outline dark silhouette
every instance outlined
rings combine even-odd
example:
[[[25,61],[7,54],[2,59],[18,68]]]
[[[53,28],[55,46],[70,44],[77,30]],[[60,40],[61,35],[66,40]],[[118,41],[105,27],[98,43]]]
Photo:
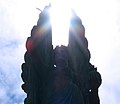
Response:
[[[31,36],[27,38],[26,44],[26,48],[27,50],[24,57],[26,62],[22,64],[22,72],[21,76],[23,80],[24,84],[22,85],[22,89],[27,93],[27,97],[24,102],[26,104],[100,104],[100,102],[98,94],[98,89],[101,84],[101,76],[100,74],[94,66],[89,62],[91,57],[90,52],[88,48],[88,42],[86,37],[85,36],[85,29],[80,18],[76,15],[74,11],[72,11],[74,17],[71,19],[69,31],[69,43],[67,47],[65,46],[56,46],[55,50],[54,48],[53,50],[52,41],[52,36],[50,18],[48,11],[50,7],[51,6],[48,6],[40,13],[39,18],[37,24],[31,31]]]

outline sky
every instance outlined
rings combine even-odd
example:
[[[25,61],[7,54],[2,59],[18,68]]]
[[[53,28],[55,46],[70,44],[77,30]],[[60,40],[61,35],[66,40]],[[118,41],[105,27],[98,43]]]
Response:
[[[86,36],[88,40],[89,44],[89,48],[91,53],[91,63],[96,66],[98,71],[101,73],[102,79],[102,84],[99,89],[99,93],[100,99],[101,104],[118,104],[120,100],[120,83],[119,85],[120,79],[120,40],[120,13],[120,1],[118,0],[73,0],[66,5],[71,4],[77,14],[81,18],[86,31]],[[0,104],[23,104],[24,99],[26,95],[21,88],[21,84],[23,83],[21,77],[21,65],[24,61],[25,45],[26,40],[30,35],[31,30],[34,25],[36,25],[40,11],[39,11],[35,8],[38,8],[43,9],[45,5],[49,4],[48,3],[48,0],[0,0]],[[66,1],[67,3],[67,0],[63,0]]]

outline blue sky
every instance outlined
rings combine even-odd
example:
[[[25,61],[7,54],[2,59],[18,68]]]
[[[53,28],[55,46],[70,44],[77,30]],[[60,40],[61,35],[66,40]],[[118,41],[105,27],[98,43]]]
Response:
[[[118,104],[120,96],[120,83],[119,85],[120,79],[120,25],[120,1],[118,0],[83,0],[85,1],[79,0],[74,0],[73,7],[82,20],[84,25],[86,29],[86,36],[88,39],[89,44],[89,48],[91,52],[91,63],[95,65],[98,69],[102,76],[103,82],[100,88],[99,87],[99,92],[101,104]],[[49,0],[45,0],[43,3],[44,0],[1,0],[0,3],[0,104],[23,104],[23,101],[26,95],[22,90],[20,87],[23,82],[22,82],[20,74],[21,74],[21,65],[24,61],[25,46],[25,42],[27,37],[30,36],[30,32],[34,24],[35,26],[39,15],[39,11],[35,9],[37,7],[42,9],[48,1]]]

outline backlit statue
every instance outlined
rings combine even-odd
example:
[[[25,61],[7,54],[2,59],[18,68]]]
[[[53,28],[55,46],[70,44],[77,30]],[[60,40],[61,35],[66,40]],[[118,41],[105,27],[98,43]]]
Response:
[[[33,26],[33,28],[31,31],[31,36],[27,38],[26,44],[26,48],[27,50],[24,57],[25,61],[26,62],[22,64],[22,71],[21,76],[23,80],[24,84],[23,83],[22,88],[28,96],[25,99],[24,104],[100,104],[100,102],[98,94],[98,89],[101,84],[101,76],[100,74],[94,66],[89,62],[91,57],[90,52],[88,48],[88,42],[86,37],[85,36],[85,29],[79,17],[73,12],[73,18],[71,19],[69,31],[69,41],[68,46],[56,46],[55,50],[54,48],[53,50],[52,39],[52,34],[50,18],[48,10],[49,10],[50,6],[48,6],[40,13],[38,21],[36,26]]]

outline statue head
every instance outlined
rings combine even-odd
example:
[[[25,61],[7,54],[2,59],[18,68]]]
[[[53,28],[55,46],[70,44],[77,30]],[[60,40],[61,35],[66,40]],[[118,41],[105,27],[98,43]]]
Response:
[[[61,46],[57,46],[54,50],[54,51],[55,65],[58,66],[66,66],[68,62],[68,54],[67,47],[62,45]]]

